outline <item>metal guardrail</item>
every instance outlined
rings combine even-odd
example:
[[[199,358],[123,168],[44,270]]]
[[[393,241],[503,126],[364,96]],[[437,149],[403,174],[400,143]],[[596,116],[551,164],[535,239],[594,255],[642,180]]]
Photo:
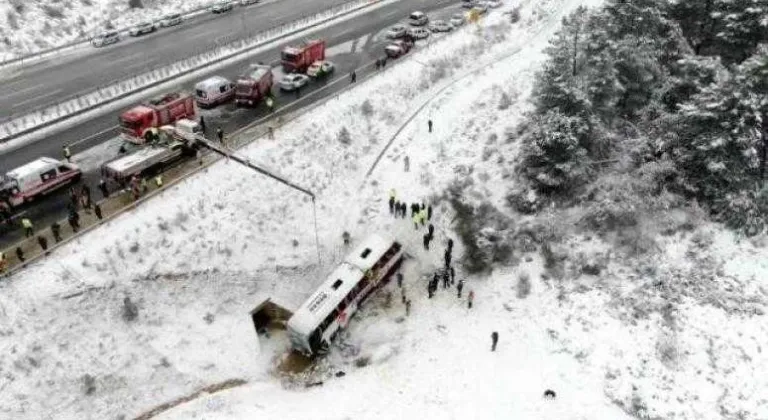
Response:
[[[0,121],[0,142],[5,142],[91,110],[97,107],[123,98],[138,91],[150,88],[174,78],[230,58],[256,48],[268,42],[302,31],[360,9],[380,2],[381,0],[353,0],[322,12],[309,15],[288,23],[279,25],[242,38],[224,40],[221,46],[180,61],[174,61],[147,71],[141,74],[124,79],[106,86],[98,87],[87,93],[81,93],[60,101],[53,105],[44,106],[20,116],[12,116]]]
[[[0,62],[0,69],[17,64],[24,66],[24,61],[36,61],[49,56],[53,56],[61,53],[67,50],[76,48],[82,46],[91,42],[94,36],[84,37],[68,43],[54,47],[15,57],[11,59]],[[212,1],[204,6],[188,10],[188,11],[181,13],[182,18],[187,18],[191,16],[207,10],[216,2]],[[131,25],[126,27],[113,30],[121,34],[126,34],[135,25]],[[158,21],[162,18],[157,18],[152,21]],[[104,32],[109,31],[105,29]]]

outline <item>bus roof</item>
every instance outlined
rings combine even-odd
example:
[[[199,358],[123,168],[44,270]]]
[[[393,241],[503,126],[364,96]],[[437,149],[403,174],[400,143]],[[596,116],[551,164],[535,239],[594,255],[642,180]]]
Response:
[[[21,179],[33,175],[38,175],[42,171],[54,167],[60,163],[60,162],[55,159],[47,157],[42,157],[12,170],[7,173],[7,177],[15,179]]]
[[[363,271],[349,263],[343,262],[333,271],[311,297],[304,302],[288,321],[288,327],[297,332],[308,335],[323,321],[333,308],[336,308],[362,278]]]
[[[394,242],[394,241],[377,234],[371,234],[363,241],[346,257],[345,261],[359,268],[364,271],[372,268],[379,259],[387,252]]]

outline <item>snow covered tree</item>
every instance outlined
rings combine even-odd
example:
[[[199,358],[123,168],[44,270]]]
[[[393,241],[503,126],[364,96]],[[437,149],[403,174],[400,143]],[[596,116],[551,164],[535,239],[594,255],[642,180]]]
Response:
[[[715,82],[716,75],[725,71],[724,67],[720,63],[718,59],[709,57],[691,56],[679,60],[669,67],[671,77],[667,80],[667,84],[662,95],[661,100],[668,112],[676,112],[678,104],[688,100],[695,94],[700,92],[703,86],[707,86]]]
[[[588,174],[587,160],[590,131],[590,124],[582,118],[574,116],[568,116],[560,112],[553,110],[541,116],[533,116],[528,127],[524,128],[522,156],[522,171],[538,190],[548,193],[563,193],[587,180]]]

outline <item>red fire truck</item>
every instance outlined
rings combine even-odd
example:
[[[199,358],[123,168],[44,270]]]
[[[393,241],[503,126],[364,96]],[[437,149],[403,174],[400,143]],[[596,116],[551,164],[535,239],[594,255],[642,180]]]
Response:
[[[273,83],[273,75],[270,66],[258,64],[252,64],[248,69],[245,74],[239,77],[236,85],[235,98],[237,106],[253,106],[257,104],[266,96],[270,94]]]
[[[149,101],[145,104],[136,106],[122,113],[119,119],[122,137],[127,141],[138,144],[142,144],[152,137],[151,135],[158,127],[171,124],[183,118],[194,119],[196,112],[194,98],[189,94],[178,92],[174,92]]]
[[[284,71],[288,73],[295,72],[304,72],[313,62],[325,59],[325,50],[326,44],[325,40],[311,40],[300,46],[289,46],[284,48],[281,57],[281,61]]]

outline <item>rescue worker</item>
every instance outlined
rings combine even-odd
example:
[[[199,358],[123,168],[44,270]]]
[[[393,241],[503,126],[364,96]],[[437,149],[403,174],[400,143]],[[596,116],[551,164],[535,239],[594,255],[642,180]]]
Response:
[[[411,215],[412,217],[415,216],[418,211],[418,206],[416,203],[412,203],[411,206]]]
[[[447,244],[449,252],[450,250],[451,252],[454,244],[454,243],[453,239],[449,238]]]
[[[427,233],[426,232],[423,236],[423,245],[425,250],[429,250],[430,235]]]
[[[431,205],[431,204],[427,206],[427,220],[431,221],[431,220],[433,209]]]
[[[141,178],[140,185],[141,183],[141,191],[142,193],[146,193],[148,190],[148,184],[146,178]]]
[[[63,148],[63,154],[65,159],[69,162],[71,162],[71,151],[69,145],[65,145]]]
[[[21,247],[17,247],[15,251],[16,255],[18,260],[23,263],[26,259],[25,258],[24,253]]]
[[[414,213],[412,217],[412,218],[414,225],[415,230],[418,230],[419,219],[419,213]]]
[[[267,96],[266,100],[265,101],[266,104],[270,113],[273,112],[274,102],[271,96]]]
[[[48,244],[46,238],[42,236],[37,236],[37,240],[39,244],[43,251],[47,253]]]
[[[101,208],[97,203],[94,207],[94,212],[99,221],[103,220],[102,219],[102,212]]]
[[[468,296],[468,308],[472,310],[474,297],[474,292],[471,290],[470,289]]]
[[[222,131],[221,127],[218,127],[216,131],[216,135],[219,142],[219,143],[224,144],[224,139],[223,141],[224,136],[223,129]]]
[[[74,233],[77,233],[80,227],[79,222],[79,216],[77,212],[73,210],[69,212],[68,221]]]
[[[430,300],[433,296],[434,292],[433,288],[433,284],[431,280],[428,284],[428,288],[427,289],[428,293],[428,297]]]
[[[0,252],[0,273],[4,273],[6,271],[7,265],[7,260],[6,256],[4,252]]]
[[[460,300],[461,296],[462,290],[464,286],[464,281],[462,280],[460,280],[457,285],[457,296]]]
[[[91,207],[91,204],[90,189],[85,185],[84,184],[81,190],[81,201],[82,207],[88,211],[89,211]]]
[[[405,304],[407,300],[405,288],[402,288],[401,291],[401,300],[403,304]]]
[[[406,306],[406,316],[409,316],[410,312],[411,304],[411,300],[407,300],[405,304]]]
[[[451,253],[449,249],[447,249],[444,254],[445,268],[447,271],[450,267],[451,259]]]
[[[431,119],[429,120],[428,121],[428,132],[431,133],[432,131],[433,123]]]
[[[389,195],[389,208],[390,214],[394,214],[395,194],[395,190],[393,189],[391,189]]]
[[[348,246],[350,242],[350,235],[346,230],[342,235],[343,242],[345,246]]]
[[[451,265],[450,270],[451,284],[454,284],[455,280],[455,271],[453,267]]]
[[[409,156],[405,156],[404,161],[404,172],[409,172],[410,166],[410,161]]]
[[[53,236],[56,243],[60,242],[62,239],[60,233],[60,226],[57,222],[53,221],[55,222],[51,225],[51,231]]]
[[[422,226],[425,226],[427,214],[426,215],[426,211],[423,207],[419,212],[419,216],[420,222]]]
[[[498,333],[495,331],[491,333],[492,343],[491,351],[494,352],[495,352],[498,340]]]
[[[352,70],[350,74],[350,83],[355,83],[356,81],[356,74],[355,70]]]
[[[269,139],[274,139],[274,129],[271,125],[269,126],[268,127],[268,135]]]
[[[157,174],[159,175],[155,176],[154,180],[157,188],[162,188],[163,184],[162,174]]]
[[[397,283],[399,288],[402,288],[403,286],[403,274],[399,272],[397,274]]]
[[[428,227],[428,233],[431,238],[434,237],[434,228],[433,224],[429,224]]]
[[[109,197],[109,193],[106,181],[105,181],[102,177],[99,182],[98,187],[102,194],[103,198],[105,198],[105,199]]]
[[[206,131],[206,126],[205,121],[203,116],[201,115],[200,117],[199,124],[202,131],[204,134]]]
[[[25,237],[28,238],[32,236],[33,236],[34,232],[33,225],[29,218],[23,218],[21,222],[23,227],[25,231]]]
[[[381,68],[381,60],[377,58],[375,61],[375,65],[377,71],[378,70]]]
[[[444,289],[448,289],[450,285],[450,278],[448,270],[444,270],[442,275],[443,285]]]

